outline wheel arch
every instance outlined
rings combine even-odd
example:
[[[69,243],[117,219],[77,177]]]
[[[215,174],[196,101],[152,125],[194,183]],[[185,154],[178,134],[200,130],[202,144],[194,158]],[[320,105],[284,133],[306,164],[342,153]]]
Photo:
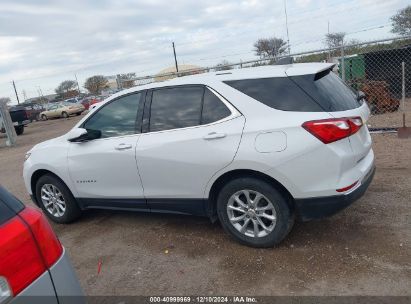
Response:
[[[291,210],[294,210],[294,198],[284,185],[272,177],[264,173],[257,171],[249,169],[237,169],[226,172],[216,179],[212,185],[209,192],[206,209],[207,214],[208,214],[212,221],[217,221],[217,216],[216,207],[218,194],[224,185],[230,181],[239,178],[246,177],[250,177],[262,180],[272,185],[283,194],[286,196],[289,205]]]
[[[60,180],[63,183],[69,188],[67,185],[67,184],[63,179],[53,172],[49,170],[45,169],[39,169],[34,172],[33,173],[30,180],[30,185],[33,197],[34,202],[39,206],[39,202],[37,201],[36,190],[36,185],[38,180],[43,176],[48,174],[53,176]]]

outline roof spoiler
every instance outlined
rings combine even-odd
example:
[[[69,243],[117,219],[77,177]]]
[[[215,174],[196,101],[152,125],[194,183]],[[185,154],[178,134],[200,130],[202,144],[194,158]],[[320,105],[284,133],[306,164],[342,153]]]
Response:
[[[319,71],[314,75],[314,81],[316,81],[322,78],[327,75],[333,70],[336,65],[337,64],[332,64],[331,66],[325,67]]]

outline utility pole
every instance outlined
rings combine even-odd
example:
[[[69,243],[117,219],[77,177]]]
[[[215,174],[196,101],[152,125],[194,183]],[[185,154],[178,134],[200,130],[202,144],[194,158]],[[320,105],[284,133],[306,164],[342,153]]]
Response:
[[[79,96],[81,92],[80,93],[80,89],[77,77],[76,73],[75,72],[75,77],[77,85],[78,91]]]
[[[24,100],[25,102],[27,98],[26,92],[24,89],[22,92]]]
[[[14,89],[18,104],[20,104],[18,95],[14,80],[12,82]]]
[[[290,43],[289,35],[288,22],[287,6],[286,1],[288,0],[284,0],[284,5],[286,21],[286,25],[287,39],[288,51],[289,55],[291,54]]]
[[[172,44],[174,56],[176,70],[177,74],[179,72],[177,58],[176,56],[175,45],[173,41]]]

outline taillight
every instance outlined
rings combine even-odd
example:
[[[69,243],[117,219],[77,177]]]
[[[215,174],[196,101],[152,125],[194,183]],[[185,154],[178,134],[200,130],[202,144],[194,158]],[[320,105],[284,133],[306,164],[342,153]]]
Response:
[[[316,120],[306,122],[301,126],[324,143],[327,144],[346,138],[354,134],[359,131],[363,124],[361,117],[352,117],[348,118],[338,118],[332,119]]]
[[[11,293],[15,296],[23,290],[55,263],[62,253],[62,247],[47,221],[41,213],[35,209],[30,207],[25,207],[18,215],[1,226],[0,227],[0,283],[2,283],[2,290],[7,288],[7,286],[11,289]]]
[[[50,225],[44,216],[39,210],[32,208],[26,208],[18,214],[21,216],[30,227],[39,247],[45,262],[47,268],[51,267],[58,259],[62,255],[63,249],[57,237],[54,233]]]
[[[16,217],[0,227],[0,275],[6,279],[12,291],[13,295],[16,295],[42,274],[46,269],[40,253],[28,227],[21,218]]]

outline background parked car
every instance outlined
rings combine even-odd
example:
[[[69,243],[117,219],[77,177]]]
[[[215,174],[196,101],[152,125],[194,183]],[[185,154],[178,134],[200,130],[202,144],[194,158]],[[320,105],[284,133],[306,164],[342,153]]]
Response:
[[[62,103],[54,104],[49,104],[46,111],[41,112],[40,116],[42,120],[46,120],[50,118],[67,118],[71,115],[79,115],[83,112],[85,111],[85,107],[81,104],[66,102],[60,102]]]
[[[34,104],[30,104],[24,105],[26,112],[28,117],[31,122],[40,120],[40,113],[45,110],[44,109],[42,105],[33,103]]]
[[[15,130],[17,135],[21,135],[24,133],[24,129],[26,125],[27,125],[32,121],[30,121],[28,113],[24,106],[14,106],[9,109],[10,114],[12,122],[13,122]]]
[[[83,293],[68,256],[45,217],[38,209],[27,207],[16,198],[0,186],[0,303],[40,303],[33,299],[34,296],[43,296],[41,303],[66,303],[61,297],[76,296],[76,302],[82,302]]]

